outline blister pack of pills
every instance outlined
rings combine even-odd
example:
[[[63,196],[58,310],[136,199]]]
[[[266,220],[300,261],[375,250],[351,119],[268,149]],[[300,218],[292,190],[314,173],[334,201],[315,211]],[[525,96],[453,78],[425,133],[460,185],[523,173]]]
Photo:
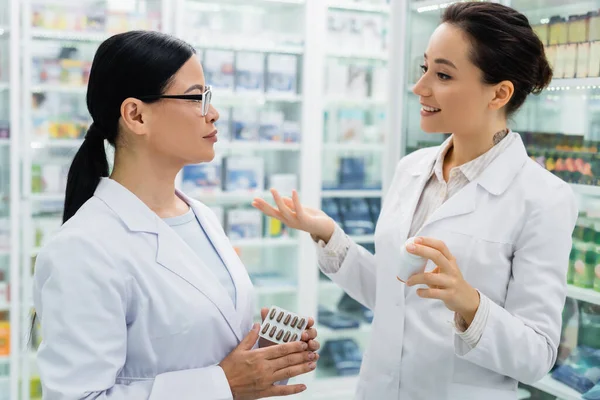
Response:
[[[274,343],[280,344],[292,342],[300,340],[302,334],[305,329],[309,319],[297,315],[276,306],[272,306],[262,324],[259,336]]]

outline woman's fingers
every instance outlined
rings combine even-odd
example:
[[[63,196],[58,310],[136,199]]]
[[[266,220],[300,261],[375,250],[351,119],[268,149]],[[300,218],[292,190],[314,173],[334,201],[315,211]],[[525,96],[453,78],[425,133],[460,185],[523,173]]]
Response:
[[[312,371],[316,368],[316,362],[312,361],[311,362],[303,364],[293,366],[282,369],[278,371],[273,374],[275,382],[281,381],[286,379],[290,379],[297,376],[308,373]]]
[[[292,202],[298,218],[301,220],[304,218],[305,214],[304,209],[300,201],[299,196],[296,190],[292,190]]]
[[[255,199],[252,204],[252,206],[258,209],[266,215],[273,218],[283,221],[284,217],[280,212],[280,211],[274,208],[265,201],[261,199]]]
[[[274,385],[263,391],[258,393],[258,398],[276,397],[283,396],[288,396],[300,393],[306,390],[306,386],[303,384],[298,384],[294,385]]]
[[[273,197],[276,204],[279,209],[279,211],[287,221],[293,221],[295,218],[294,213],[285,205],[283,200],[279,194],[275,189],[271,189],[271,192]]]

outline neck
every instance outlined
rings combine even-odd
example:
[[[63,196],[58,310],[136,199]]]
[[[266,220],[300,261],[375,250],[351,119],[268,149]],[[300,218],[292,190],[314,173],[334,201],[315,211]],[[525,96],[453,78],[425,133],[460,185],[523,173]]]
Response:
[[[488,151],[506,136],[507,128],[506,121],[502,121],[471,133],[459,132],[453,134],[453,146],[450,154],[448,154],[445,161],[452,167],[459,166],[469,162],[477,158]]]
[[[176,216],[186,213],[189,208],[177,195],[175,191],[175,178],[181,168],[165,163],[156,162],[154,157],[150,157],[118,149],[115,154],[115,163],[111,178],[126,188],[134,194],[162,219]]]

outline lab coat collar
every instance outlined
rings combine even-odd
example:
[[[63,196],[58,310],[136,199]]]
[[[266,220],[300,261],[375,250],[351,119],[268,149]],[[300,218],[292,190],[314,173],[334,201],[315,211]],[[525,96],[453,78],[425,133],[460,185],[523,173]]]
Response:
[[[497,156],[475,181],[490,193],[494,195],[500,195],[505,192],[528,159],[527,151],[520,136],[518,133],[510,146]]]
[[[130,231],[135,232],[139,232],[158,233],[157,223],[161,219],[134,194],[126,188],[114,180],[109,178],[102,178],[96,189],[94,196],[101,200],[118,215]]]
[[[105,202],[119,217],[132,232],[144,232],[156,234],[158,238],[156,262],[172,272],[194,287],[210,299],[221,312],[240,342],[242,338],[240,318],[224,288],[216,283],[216,279],[205,279],[213,274],[211,270],[207,268],[192,250],[184,247],[178,250],[177,246],[185,244],[168,225],[134,194],[117,182],[108,178],[103,178],[96,189],[95,196]],[[190,205],[230,272],[236,287],[236,298],[244,300],[247,295],[247,287],[243,283],[243,274],[242,267],[236,264],[232,254],[234,250],[226,248],[226,244],[216,233],[214,224],[206,219],[205,213],[197,202],[190,199],[178,190],[177,194]],[[186,266],[190,258],[199,261],[196,269],[191,269]],[[182,256],[187,252],[189,256],[182,261]]]
[[[511,145],[495,158],[479,176],[473,181],[492,194],[499,195],[503,193],[509,186],[528,158],[525,147],[519,134],[511,144]],[[431,153],[419,161],[415,165],[410,171],[413,176],[419,176],[426,175],[431,176],[436,159],[439,157],[440,153],[446,149],[451,138],[448,138],[436,151]]]

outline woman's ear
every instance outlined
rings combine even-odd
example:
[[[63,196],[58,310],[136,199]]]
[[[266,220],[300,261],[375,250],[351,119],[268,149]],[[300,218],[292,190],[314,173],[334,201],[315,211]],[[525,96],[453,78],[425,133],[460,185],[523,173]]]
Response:
[[[142,135],[146,134],[146,125],[144,122],[144,116],[145,106],[143,102],[137,99],[133,98],[127,98],[122,102],[121,107],[121,118],[125,126],[132,132],[137,135]]]
[[[512,97],[514,93],[514,86],[512,82],[508,81],[504,81],[494,86],[494,98],[490,101],[489,106],[492,110],[498,110],[508,104]]]

